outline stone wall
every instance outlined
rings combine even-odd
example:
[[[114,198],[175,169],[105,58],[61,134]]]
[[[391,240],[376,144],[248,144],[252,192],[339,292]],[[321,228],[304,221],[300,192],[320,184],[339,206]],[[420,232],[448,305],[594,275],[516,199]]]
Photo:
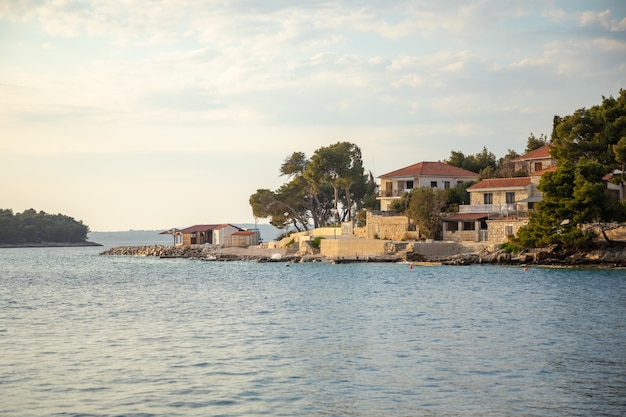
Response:
[[[367,226],[363,227],[355,227],[353,230],[353,235],[358,238],[363,238],[363,239],[367,238],[367,235],[368,231]]]
[[[368,211],[366,220],[367,234],[366,238],[371,239],[396,240],[398,241],[407,239],[407,234],[409,223],[407,216],[399,215],[376,215]]]
[[[320,255],[332,258],[348,257],[351,258],[379,256],[384,254],[386,241],[377,239],[376,240],[364,239],[323,239],[320,243]]]
[[[478,241],[478,230],[458,230],[454,231],[444,230],[443,235],[443,239],[446,241],[463,242],[465,241],[474,242]],[[481,222],[477,222],[479,225],[476,227],[480,227],[480,223]]]
[[[502,205],[506,204],[506,193],[510,191],[515,192],[515,202],[529,197],[529,188],[523,188],[525,189],[504,190],[494,189],[490,192],[492,195],[492,204],[497,205]],[[470,193],[470,205],[484,205],[484,197],[485,191],[475,191]]]
[[[503,243],[508,241],[507,225],[511,227],[508,229],[512,229],[513,235],[517,234],[519,228],[523,226],[528,224],[528,219],[498,219],[496,220],[487,220],[488,230],[488,241],[494,243]]]
[[[432,242],[415,242],[407,245],[407,251],[430,258],[437,257],[444,257],[468,253],[474,253],[488,246],[487,244],[469,243],[438,241],[434,241]]]

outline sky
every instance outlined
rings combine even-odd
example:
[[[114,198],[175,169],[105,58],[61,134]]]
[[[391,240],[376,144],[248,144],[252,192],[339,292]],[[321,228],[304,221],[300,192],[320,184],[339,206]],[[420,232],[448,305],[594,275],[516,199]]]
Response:
[[[486,148],[500,158],[511,149],[523,154],[529,135],[551,134],[553,117],[597,104],[626,86],[626,1],[482,0],[471,1],[303,0],[190,0],[22,1],[0,0],[0,208],[21,212],[29,208],[68,215],[87,224],[92,231],[158,230],[204,223],[255,223],[248,199],[258,189],[276,189],[289,180],[279,175],[280,164],[295,151],[312,156],[315,150],[344,140],[360,146],[365,169],[377,176],[422,161],[443,161],[455,150],[471,156]]]

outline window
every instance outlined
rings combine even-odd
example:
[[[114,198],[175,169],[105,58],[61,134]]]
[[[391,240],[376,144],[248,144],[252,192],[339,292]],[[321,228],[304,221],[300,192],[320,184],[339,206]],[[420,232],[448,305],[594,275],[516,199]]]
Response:
[[[475,230],[475,223],[473,222],[463,222],[463,230],[466,231],[471,231]]]
[[[406,189],[413,189],[414,187],[414,181],[411,180],[406,182]]]
[[[506,204],[514,204],[515,202],[515,192],[506,192]]]
[[[458,231],[458,223],[456,222],[445,222],[446,226],[446,230],[449,231]]]
[[[505,236],[512,236],[514,234],[513,230],[513,226],[511,225],[506,225],[505,228]]]
[[[489,205],[493,204],[493,193],[484,193],[484,203],[485,205]]]
[[[535,162],[534,167],[534,171],[539,171],[543,169],[543,166],[541,162]]]
[[[450,181],[444,181],[444,189],[450,189]]]
[[[430,184],[431,188],[437,188],[437,181],[431,181]]]

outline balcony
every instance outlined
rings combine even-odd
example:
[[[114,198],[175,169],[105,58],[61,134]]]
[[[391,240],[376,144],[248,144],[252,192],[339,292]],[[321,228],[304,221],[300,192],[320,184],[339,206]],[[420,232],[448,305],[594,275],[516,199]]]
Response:
[[[459,213],[487,213],[489,219],[497,219],[514,217],[517,218],[527,218],[529,214],[529,210],[520,208],[517,204],[487,204],[483,205],[463,205],[459,206]]]
[[[401,189],[398,189],[390,191],[383,190],[379,190],[377,194],[377,197],[381,198],[390,198],[399,197],[403,195],[404,193],[412,191],[412,189],[407,189],[399,190]]]

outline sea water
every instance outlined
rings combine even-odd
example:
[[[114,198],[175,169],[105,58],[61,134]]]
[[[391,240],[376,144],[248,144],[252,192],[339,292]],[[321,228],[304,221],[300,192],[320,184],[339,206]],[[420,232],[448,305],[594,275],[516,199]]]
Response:
[[[42,248],[34,249],[0,249],[0,416],[537,416],[622,416],[626,414],[626,271],[614,269],[557,269],[484,266],[456,267],[412,267],[401,264],[371,264],[215,262],[139,257],[112,257],[98,255],[102,248]]]

